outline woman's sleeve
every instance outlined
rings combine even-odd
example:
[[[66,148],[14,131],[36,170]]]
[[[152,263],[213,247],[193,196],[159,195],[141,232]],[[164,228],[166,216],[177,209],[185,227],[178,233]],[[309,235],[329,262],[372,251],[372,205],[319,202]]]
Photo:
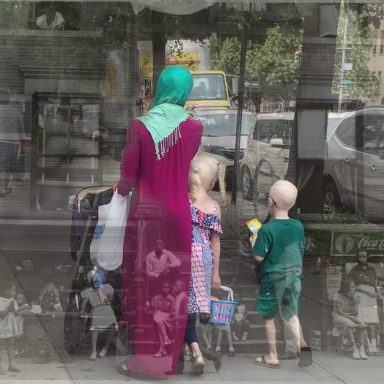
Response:
[[[139,130],[141,124],[138,120],[134,120],[131,125],[128,132],[121,163],[120,168],[121,172],[120,179],[117,186],[118,193],[124,196],[128,194],[132,188],[136,183],[138,176],[140,166],[141,148],[141,144]]]

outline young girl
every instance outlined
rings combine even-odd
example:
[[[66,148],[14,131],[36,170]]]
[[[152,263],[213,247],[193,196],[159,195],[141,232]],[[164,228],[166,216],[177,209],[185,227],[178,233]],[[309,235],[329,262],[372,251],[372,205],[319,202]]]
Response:
[[[31,309],[31,305],[27,303],[25,297],[23,293],[20,292],[16,295],[15,299],[18,306],[18,311],[20,312],[24,311],[29,310]]]
[[[26,344],[26,336],[25,332],[23,334],[15,337],[14,347],[15,351],[14,356],[17,357],[26,357],[27,355],[27,351],[23,349]],[[23,311],[29,311],[32,309],[30,304],[27,303],[24,295],[22,292],[18,292],[15,298],[18,308],[19,315],[23,320],[22,315]],[[23,329],[25,330],[24,321],[23,323]]]
[[[18,373],[22,371],[13,364],[14,356],[13,345],[14,337],[22,334],[23,330],[23,321],[18,312],[18,306],[15,300],[16,292],[16,286],[11,283],[7,282],[3,284],[2,293],[2,297],[0,297],[0,375],[5,375],[6,373],[2,368],[1,363],[3,348],[5,347],[7,351],[9,365],[8,370],[10,372]]]
[[[190,202],[192,221],[192,243],[191,266],[191,276],[189,296],[189,317],[187,325],[187,335],[190,331],[190,338],[186,340],[192,351],[194,365],[193,366],[194,373],[203,373],[204,361],[198,343],[193,321],[200,312],[200,320],[203,324],[209,322],[210,314],[211,288],[220,289],[221,283],[219,272],[220,248],[220,240],[219,236],[222,232],[221,225],[221,214],[219,205],[207,194],[214,186],[217,180],[219,180],[220,191],[225,205],[225,166],[209,156],[197,156],[191,163],[189,178]]]
[[[356,287],[354,282],[350,280],[343,280],[339,291],[340,292],[334,295],[334,311],[332,312],[333,320],[335,327],[334,332],[339,336],[346,332],[349,339],[353,347],[353,358],[357,360],[361,359],[366,360],[367,356],[364,350],[365,334],[365,325],[361,320],[359,313],[360,296],[356,295]],[[357,329],[359,337],[360,350],[357,349],[354,336],[353,328]]]
[[[238,293],[234,293],[234,301],[237,302],[234,313],[232,322],[231,323],[231,327],[233,340],[237,341],[240,339],[245,342],[247,339],[250,328],[250,323],[247,319],[248,313],[245,304],[242,303],[242,296],[240,292]]]
[[[43,312],[63,312],[61,304],[59,293],[55,285],[52,280],[53,279],[53,275],[52,271],[45,267],[41,272],[41,276],[40,278],[44,286],[40,292],[39,297],[36,303],[40,305]]]

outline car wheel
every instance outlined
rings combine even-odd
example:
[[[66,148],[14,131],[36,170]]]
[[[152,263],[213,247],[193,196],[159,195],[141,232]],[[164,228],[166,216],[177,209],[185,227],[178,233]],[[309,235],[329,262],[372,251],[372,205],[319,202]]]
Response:
[[[323,194],[322,202],[323,210],[323,219],[325,220],[329,220],[334,214],[335,213],[340,210],[341,206],[341,203],[339,195],[335,183],[331,182],[332,183],[328,183],[324,189]]]
[[[255,213],[257,218],[262,224],[268,222],[271,218],[269,211],[268,205],[268,201],[269,191],[271,187],[279,178],[275,173],[274,168],[270,160],[266,159],[261,159],[258,164],[255,171],[253,186],[253,202]]]
[[[242,176],[242,190],[243,198],[246,200],[252,200],[253,194],[253,182],[251,174],[247,166],[246,168],[246,165],[243,169]]]

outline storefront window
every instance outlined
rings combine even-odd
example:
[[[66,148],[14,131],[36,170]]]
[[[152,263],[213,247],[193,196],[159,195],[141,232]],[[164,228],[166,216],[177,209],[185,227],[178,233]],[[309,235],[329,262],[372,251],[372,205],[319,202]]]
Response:
[[[382,381],[384,305],[384,87],[382,83],[384,28],[384,3],[356,1],[268,0],[205,0],[31,1],[0,1],[0,375],[9,380],[107,380],[168,378],[172,380],[289,382],[340,381],[353,383]]]

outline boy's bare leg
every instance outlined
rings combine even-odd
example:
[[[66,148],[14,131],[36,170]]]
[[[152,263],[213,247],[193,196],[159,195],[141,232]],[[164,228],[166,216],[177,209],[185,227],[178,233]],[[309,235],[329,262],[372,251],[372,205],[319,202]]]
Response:
[[[305,343],[304,339],[301,326],[299,320],[297,316],[295,316],[297,315],[293,316],[289,319],[287,321],[290,327],[292,332],[294,335],[296,339],[297,345],[297,351],[300,351],[302,345],[301,343],[302,339]]]
[[[299,320],[300,336],[300,347],[304,347],[308,346],[308,345],[304,337],[301,324]]]
[[[277,354],[276,330],[275,322],[275,318],[264,318],[264,328],[267,342],[269,350],[269,362],[272,364],[278,364],[279,362]]]

